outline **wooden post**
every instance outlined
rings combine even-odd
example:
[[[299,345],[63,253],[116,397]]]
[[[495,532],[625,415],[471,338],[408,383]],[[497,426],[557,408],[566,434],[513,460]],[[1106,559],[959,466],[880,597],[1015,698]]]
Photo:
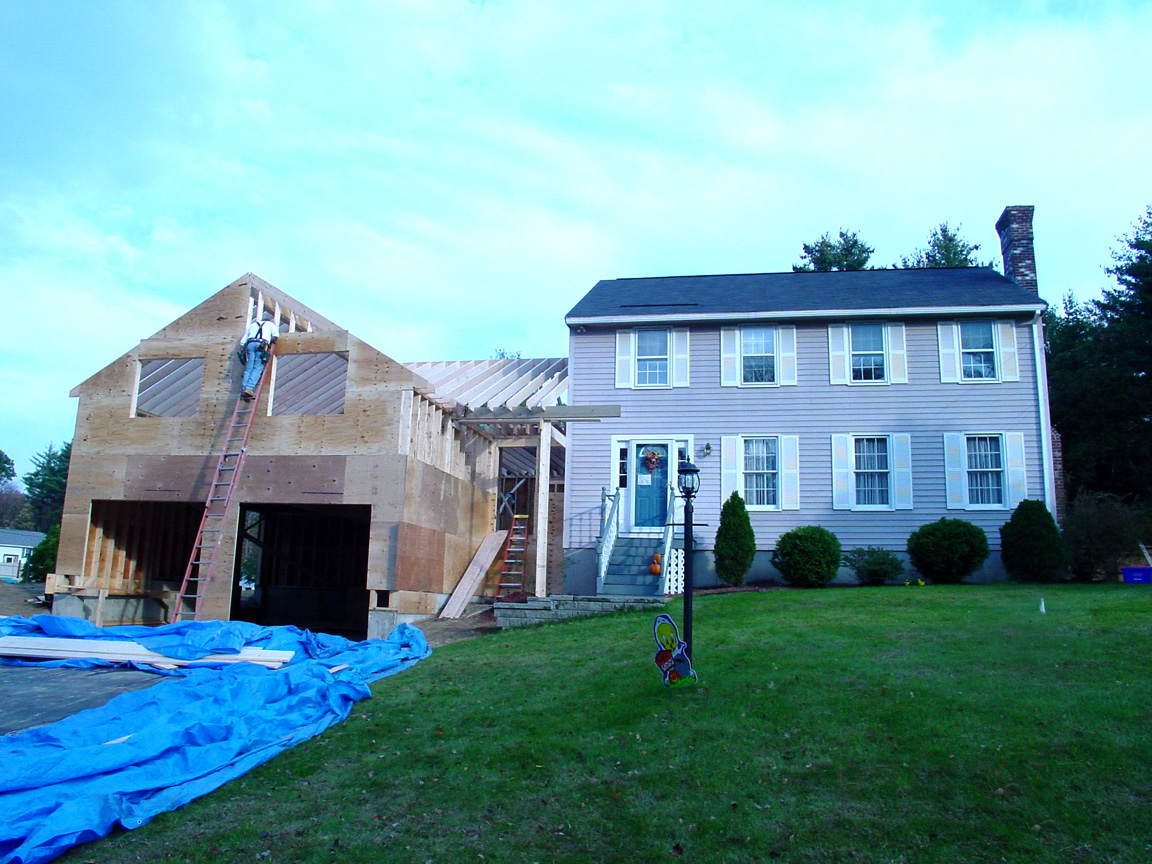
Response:
[[[541,421],[539,429],[539,441],[537,449],[537,475],[535,511],[533,523],[535,530],[535,596],[542,597],[547,595],[548,512],[552,427],[551,421]]]

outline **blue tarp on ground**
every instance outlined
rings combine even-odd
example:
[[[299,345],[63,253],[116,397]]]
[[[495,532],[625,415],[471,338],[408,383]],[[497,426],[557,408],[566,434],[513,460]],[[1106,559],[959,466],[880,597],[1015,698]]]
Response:
[[[185,622],[157,628],[135,627],[98,628],[83,620],[41,614],[32,618],[0,618],[0,636],[14,635],[133,640],[152,650],[185,659],[238,651],[244,646],[296,652],[293,660],[276,671],[250,663],[210,664],[180,667],[172,678],[145,690],[119,695],[102,706],[53,724],[0,738],[0,864],[36,864],[50,860],[72,846],[104,836],[117,825],[133,829],[218,787],[346,718],[354,703],[371,695],[366,684],[410,666],[432,653],[421,631],[403,623],[385,640],[358,642],[290,627],[262,627],[242,622]],[[50,661],[49,665],[115,665],[101,660]],[[349,667],[334,674],[327,669],[345,664]],[[1,661],[28,665],[11,657]]]

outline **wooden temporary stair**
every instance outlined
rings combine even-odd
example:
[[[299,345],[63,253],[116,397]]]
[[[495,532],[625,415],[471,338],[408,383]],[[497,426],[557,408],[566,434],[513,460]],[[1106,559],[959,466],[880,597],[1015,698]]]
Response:
[[[213,579],[216,557],[228,519],[234,506],[234,494],[245,456],[253,422],[271,362],[270,356],[251,399],[237,398],[223,443],[194,544],[176,600],[169,614],[169,623],[196,618],[204,601],[201,587]],[[270,355],[274,349],[273,345],[268,347]]]
[[[503,550],[503,564],[497,594],[497,600],[512,592],[523,591],[528,541],[528,515],[514,515]]]

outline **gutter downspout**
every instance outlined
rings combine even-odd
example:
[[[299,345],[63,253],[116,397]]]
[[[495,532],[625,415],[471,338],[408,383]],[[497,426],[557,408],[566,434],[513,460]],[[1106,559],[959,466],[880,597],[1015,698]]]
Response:
[[[1056,513],[1056,496],[1052,442],[1052,430],[1048,389],[1042,317],[1041,313],[1036,312],[1032,320],[1034,357],[1040,426],[1043,480],[1045,504],[1055,519]]]

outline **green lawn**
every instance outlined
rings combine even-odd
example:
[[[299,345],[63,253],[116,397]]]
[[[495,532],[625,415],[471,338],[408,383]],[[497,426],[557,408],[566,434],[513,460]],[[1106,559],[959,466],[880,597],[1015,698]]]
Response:
[[[75,849],[61,860],[72,862],[497,862],[800,861],[823,862],[1148,862],[1152,854],[1152,589],[1111,584],[1087,586],[937,586],[765,591],[698,596],[695,606],[697,688],[665,690],[655,666],[650,614],[627,614],[504,633],[447,646],[414,668],[380,682],[347,722],[178,812],[161,816],[148,826]]]

